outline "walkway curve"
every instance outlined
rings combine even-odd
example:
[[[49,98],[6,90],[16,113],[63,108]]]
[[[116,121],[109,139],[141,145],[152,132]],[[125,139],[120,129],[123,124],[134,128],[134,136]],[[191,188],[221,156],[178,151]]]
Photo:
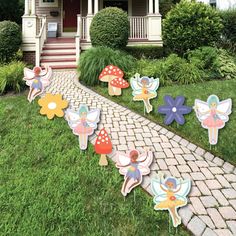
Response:
[[[90,137],[90,141],[94,143],[96,136],[101,128],[105,128],[109,133],[112,139],[114,151],[110,156],[115,162],[115,151],[125,151],[132,148],[141,148],[147,146],[154,152],[154,161],[151,167],[151,172],[149,176],[144,177],[142,187],[153,196],[150,187],[150,180],[157,175],[157,171],[161,171],[167,176],[171,175],[178,178],[190,178],[192,181],[192,189],[189,198],[189,204],[185,207],[179,210],[184,225],[195,235],[213,236],[214,235],[225,236],[236,235],[236,167],[228,163],[186,140],[151,121],[105,98],[76,82],[77,76],[76,71],[55,71],[53,75],[52,82],[46,91],[54,94],[61,93],[65,99],[67,99],[72,109],[77,109],[81,103],[87,104],[91,108],[99,108],[102,110],[101,115],[101,120],[95,135]]]

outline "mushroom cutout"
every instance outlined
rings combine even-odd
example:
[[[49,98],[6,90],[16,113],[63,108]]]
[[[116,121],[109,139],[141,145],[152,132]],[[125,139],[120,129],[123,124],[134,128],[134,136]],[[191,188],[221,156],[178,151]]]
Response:
[[[113,88],[114,94],[118,96],[119,95],[121,95],[121,90],[122,88],[126,88],[129,87],[129,83],[122,78],[117,78],[113,79],[110,83],[110,84]]]
[[[107,132],[106,131],[105,129],[102,129],[99,134],[96,140],[94,148],[95,148],[95,152],[98,154],[102,154],[101,155],[99,163],[100,166],[106,166],[108,165],[108,161],[107,160],[106,155],[112,152],[112,144]]]
[[[117,95],[117,96],[121,95],[121,88],[116,89],[118,88],[112,86],[110,82],[117,77],[122,78],[124,75],[123,71],[116,66],[112,65],[109,65],[104,68],[99,77],[99,80],[103,82],[108,82],[108,92],[110,96],[112,96]]]

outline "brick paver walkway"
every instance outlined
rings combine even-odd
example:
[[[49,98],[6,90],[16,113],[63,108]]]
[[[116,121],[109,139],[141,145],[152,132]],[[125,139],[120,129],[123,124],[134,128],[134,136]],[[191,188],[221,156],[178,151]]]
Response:
[[[114,148],[114,153],[110,156],[115,162],[114,157],[115,150],[124,151],[133,148],[142,148],[146,146],[150,147],[153,152],[155,157],[154,162],[151,167],[151,172],[149,176],[145,177],[142,186],[147,191],[151,194],[150,185],[150,179],[156,176],[158,171],[162,171],[166,176],[171,175],[178,178],[190,178],[192,181],[192,189],[189,198],[189,205],[179,210],[179,212],[182,217],[184,225],[195,235],[202,235],[206,236],[217,235],[223,236],[236,235],[236,168],[228,162],[225,162],[177,135],[131,111],[103,97],[75,82],[77,77],[76,72],[72,71],[66,71],[62,72],[56,71],[54,74],[52,83],[47,91],[53,93],[61,93],[70,103],[71,108],[77,109],[81,103],[87,104],[91,108],[99,108],[102,110],[101,115],[101,121],[98,127],[99,131],[103,126],[110,134]],[[92,143],[95,138],[95,134],[91,139]]]

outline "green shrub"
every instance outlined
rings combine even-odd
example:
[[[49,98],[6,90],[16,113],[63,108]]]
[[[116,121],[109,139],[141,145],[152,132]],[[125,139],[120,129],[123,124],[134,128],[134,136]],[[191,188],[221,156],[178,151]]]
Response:
[[[131,70],[136,67],[136,60],[131,56],[125,53],[118,50],[114,50],[110,48],[104,47],[95,47],[97,48],[92,48],[81,54],[78,70],[80,74],[80,81],[85,84],[89,86],[93,86],[99,84],[99,76],[103,69],[108,65],[112,64],[119,67],[122,70],[126,73],[127,72]]]
[[[229,10],[220,12],[223,23],[223,27],[224,25],[223,32],[220,42],[222,46],[230,49],[235,52],[236,50],[236,9],[231,9]]]
[[[158,59],[163,57],[164,55],[164,51],[163,47],[155,46],[128,46],[130,47],[126,47],[126,51],[137,59],[145,58],[150,59]]]
[[[202,79],[202,72],[199,68],[194,65],[189,63],[184,59],[179,57],[175,54],[171,54],[170,56],[164,59],[160,60],[145,60],[143,59],[138,62],[138,69],[135,71],[143,75],[151,76],[156,78],[160,78],[160,81],[161,85],[182,84],[188,84],[200,82]]]
[[[102,10],[95,15],[92,21],[90,29],[90,33],[92,45],[96,47],[97,46],[105,46],[110,47],[116,49],[121,49],[125,48],[128,42],[129,32],[129,22],[127,13],[120,9],[115,7],[109,7]]]
[[[207,46],[213,44],[221,35],[223,24],[218,11],[206,4],[198,3],[194,1],[182,0],[181,2],[171,9],[166,18],[163,22],[163,36],[164,44],[174,52],[180,55],[184,54],[188,50],[195,49],[201,46]]]
[[[23,80],[24,75],[23,72],[24,68],[26,65],[22,62],[11,62],[10,64],[1,66],[0,69],[0,93],[4,93],[10,91],[19,92],[25,87],[25,83]]]
[[[15,55],[19,49],[21,44],[22,39],[21,35],[21,31],[20,26],[13,22],[9,21],[4,21],[0,22],[0,61],[3,62],[9,62]]]

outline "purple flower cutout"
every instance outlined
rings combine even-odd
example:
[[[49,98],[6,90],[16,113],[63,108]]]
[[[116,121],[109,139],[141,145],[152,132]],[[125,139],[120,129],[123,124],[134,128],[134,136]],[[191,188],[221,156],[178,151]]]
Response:
[[[183,125],[185,122],[184,114],[189,114],[192,110],[192,108],[184,105],[185,101],[185,97],[183,96],[177,96],[176,99],[168,95],[167,94],[164,98],[165,104],[164,106],[160,106],[158,109],[158,112],[166,115],[165,118],[164,123],[167,125],[169,125],[175,120],[178,124]]]

